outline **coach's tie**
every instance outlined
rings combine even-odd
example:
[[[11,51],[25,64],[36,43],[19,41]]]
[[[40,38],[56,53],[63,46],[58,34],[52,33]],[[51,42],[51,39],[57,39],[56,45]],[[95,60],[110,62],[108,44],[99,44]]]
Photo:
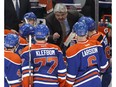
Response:
[[[66,26],[64,21],[62,22],[60,22],[60,23],[62,30],[62,40],[63,42],[66,36]]]
[[[19,17],[19,7],[18,0],[16,0],[16,9],[17,17]]]

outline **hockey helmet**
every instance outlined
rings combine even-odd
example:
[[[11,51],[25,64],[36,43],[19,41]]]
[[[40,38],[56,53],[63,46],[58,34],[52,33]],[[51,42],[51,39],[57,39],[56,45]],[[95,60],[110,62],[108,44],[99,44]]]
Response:
[[[26,38],[30,35],[32,35],[33,37],[34,33],[35,27],[29,24],[23,24],[19,29],[19,31],[20,35],[24,38]]]
[[[19,39],[18,35],[14,34],[7,34],[5,38],[4,43],[5,47],[11,47],[11,48],[17,45],[19,41]]]
[[[83,16],[79,18],[78,22],[86,22],[84,21],[88,18],[85,16]]]
[[[82,36],[86,35],[86,34],[88,30],[88,26],[83,22],[76,22],[73,26],[73,30],[78,36]]]
[[[49,29],[46,25],[42,24],[38,24],[36,27],[35,31],[35,35],[34,33],[36,39],[40,38],[43,39],[47,37],[45,36],[48,36],[50,32],[49,33]]]
[[[91,17],[87,17],[83,16],[77,21],[80,22],[85,22],[88,27],[88,31],[96,30],[95,29],[95,22]]]
[[[36,15],[32,12],[29,12],[24,15],[24,19],[28,19],[26,20],[31,19],[36,20],[37,19]]]

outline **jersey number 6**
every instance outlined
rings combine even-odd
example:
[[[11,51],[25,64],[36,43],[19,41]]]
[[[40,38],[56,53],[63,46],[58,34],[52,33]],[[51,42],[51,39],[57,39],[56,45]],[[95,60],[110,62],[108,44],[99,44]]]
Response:
[[[94,55],[87,58],[89,59],[87,60],[88,62],[88,67],[93,66],[96,64],[96,57]],[[94,62],[94,63],[93,64],[93,62]]]

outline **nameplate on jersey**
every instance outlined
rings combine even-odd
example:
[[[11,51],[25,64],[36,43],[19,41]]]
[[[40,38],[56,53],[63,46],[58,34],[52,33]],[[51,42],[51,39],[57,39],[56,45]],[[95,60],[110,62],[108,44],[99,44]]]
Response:
[[[36,51],[36,56],[43,56],[47,55],[47,56],[51,55],[55,55],[55,50],[45,50],[44,49]]]
[[[98,52],[98,50],[95,46],[95,48],[85,49],[87,50],[82,51],[82,55],[83,57],[94,54]]]

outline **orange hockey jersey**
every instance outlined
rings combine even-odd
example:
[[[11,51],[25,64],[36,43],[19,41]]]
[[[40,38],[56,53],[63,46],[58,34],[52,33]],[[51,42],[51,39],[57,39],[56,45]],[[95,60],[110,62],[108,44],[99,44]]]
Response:
[[[110,53],[110,46],[108,45],[108,41],[106,37],[106,35],[101,32],[98,32],[96,33],[90,37],[89,36],[89,40],[95,40],[99,41],[102,45],[106,55],[107,59],[110,59],[111,58]]]
[[[4,65],[5,71],[5,87],[22,87],[22,83],[20,82],[22,82],[21,75],[22,77],[21,72],[21,63],[22,63],[21,59],[17,54],[12,52],[13,51],[6,51],[5,49],[4,54],[4,59],[5,67]]]

